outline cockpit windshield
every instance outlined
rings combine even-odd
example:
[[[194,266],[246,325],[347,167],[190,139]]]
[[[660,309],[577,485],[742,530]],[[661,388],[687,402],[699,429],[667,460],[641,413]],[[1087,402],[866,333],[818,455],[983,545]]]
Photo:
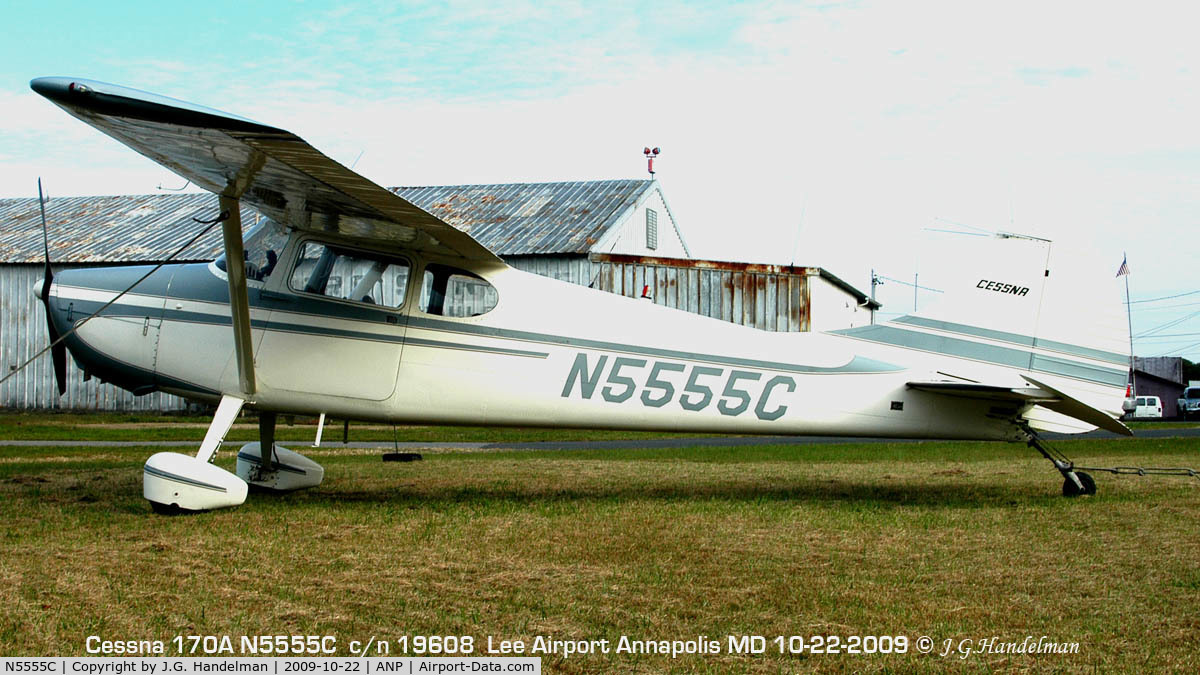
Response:
[[[251,281],[266,281],[275,269],[288,237],[286,229],[278,223],[269,219],[264,219],[247,233],[244,238],[244,256],[247,279]],[[223,271],[227,271],[225,253],[215,260],[216,266]]]

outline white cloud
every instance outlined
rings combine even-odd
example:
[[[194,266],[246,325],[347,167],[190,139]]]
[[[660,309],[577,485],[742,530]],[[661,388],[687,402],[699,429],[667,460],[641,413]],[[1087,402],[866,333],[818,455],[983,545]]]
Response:
[[[170,59],[131,61],[125,66],[168,93],[290,129],[346,165],[363,153],[356,170],[385,185],[580,179],[645,175],[640,149],[649,143],[665,149],[657,165],[670,203],[699,255],[822,265],[865,289],[870,266],[902,279],[937,262],[922,228],[939,226],[936,218],[1056,237],[1083,234],[1095,238],[1101,263],[1116,265],[1126,250],[1135,271],[1135,294],[1191,288],[1200,152],[1200,92],[1193,84],[1198,49],[1190,22],[1170,5],[1140,5],[1125,12],[1083,3],[933,3],[741,4],[720,8],[667,5],[642,11],[585,4],[427,7],[414,9],[360,3],[312,18],[293,32],[252,36],[275,53],[245,55],[239,63],[187,64]],[[0,163],[0,186],[9,194],[27,194],[18,184],[43,161],[60,171],[60,184],[75,192],[142,192],[172,178],[29,94],[0,98],[13,119],[0,134],[4,155],[31,158]],[[895,307],[912,299],[895,285],[884,300]]]

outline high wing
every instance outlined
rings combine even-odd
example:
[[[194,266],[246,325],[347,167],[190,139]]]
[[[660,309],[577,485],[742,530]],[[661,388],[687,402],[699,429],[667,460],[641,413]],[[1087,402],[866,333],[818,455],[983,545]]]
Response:
[[[1132,436],[1132,430],[1106,413],[1075,398],[1037,379],[1021,373],[1022,377],[1031,387],[1011,387],[959,381],[913,381],[906,383],[909,388],[949,396],[991,400],[1014,403],[1020,405],[1037,405],[1059,414],[1121,435]]]
[[[462,258],[469,261],[502,264],[495,255],[468,235],[327,157],[295,134],[224,112],[125,87],[81,79],[49,77],[32,80],[30,87],[74,116],[204,188],[222,196],[242,201],[274,220],[302,230],[336,232],[356,238]]]

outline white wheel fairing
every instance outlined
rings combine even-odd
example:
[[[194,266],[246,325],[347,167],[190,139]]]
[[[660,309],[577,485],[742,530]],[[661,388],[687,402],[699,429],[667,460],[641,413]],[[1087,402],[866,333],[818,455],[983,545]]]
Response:
[[[190,511],[201,511],[236,506],[244,503],[248,490],[247,483],[236,475],[194,457],[177,453],[163,452],[151,456],[144,465],[143,492],[145,498],[154,503]]]
[[[261,465],[261,446],[259,442],[253,442],[245,445],[238,451],[236,472],[238,477],[250,484],[260,487],[280,491],[287,491],[315,487],[322,482],[324,474],[323,467],[301,454],[276,445],[274,449],[274,458],[273,471],[260,478],[256,476]]]

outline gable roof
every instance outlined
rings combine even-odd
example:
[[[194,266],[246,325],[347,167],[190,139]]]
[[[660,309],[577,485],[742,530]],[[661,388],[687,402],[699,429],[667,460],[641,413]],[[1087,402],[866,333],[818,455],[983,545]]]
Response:
[[[390,188],[397,194],[469,234],[498,255],[585,253],[642,200],[647,191],[657,188],[652,180],[602,180],[547,183],[523,183]],[[158,262],[163,260],[206,227],[192,218],[211,218],[217,211],[217,198],[209,193],[62,197],[48,199],[46,206],[52,261],[58,263]],[[41,220],[36,197],[0,199],[0,263],[41,263],[43,259]],[[174,260],[181,261],[212,260],[222,252],[221,229],[213,228]],[[241,216],[246,227],[256,222],[259,215],[245,207]]]
[[[211,219],[218,213],[218,197],[209,193],[57,197],[46,201],[46,215],[50,255],[52,263],[73,263],[77,264],[161,262],[208,226],[195,222],[192,218]],[[44,258],[41,218],[37,198],[0,199],[0,263],[42,263]],[[174,259],[178,262],[212,260],[222,252],[221,227],[213,227],[207,234]],[[242,208],[243,227],[254,224],[259,216],[250,208]]]
[[[612,228],[641,201],[643,196],[654,184],[653,180],[625,179],[617,180],[412,187],[391,188],[395,193],[472,236],[498,255],[560,254],[565,253],[586,254]]]

